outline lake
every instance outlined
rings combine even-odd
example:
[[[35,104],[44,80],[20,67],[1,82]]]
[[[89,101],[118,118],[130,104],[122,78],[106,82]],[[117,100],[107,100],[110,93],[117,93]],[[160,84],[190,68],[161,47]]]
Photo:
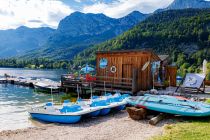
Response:
[[[51,100],[52,99],[50,95],[38,93],[34,92],[34,90],[30,88],[8,84],[0,84],[0,131],[5,130],[10,130],[19,129],[36,126],[37,125],[41,125],[41,123],[39,123],[33,120],[31,120],[29,114],[27,113],[27,109],[35,105],[39,105]],[[42,78],[46,78],[59,81],[60,79],[61,74],[64,74],[68,72],[64,70],[34,70],[26,69],[4,68],[0,68],[0,75],[4,75],[6,73],[13,76],[32,77]],[[55,101],[56,102],[60,102],[60,98],[62,94],[54,94],[53,97]]]
[[[0,68],[0,76],[4,76],[5,73],[11,76],[15,76],[24,77],[28,78],[28,77],[45,78],[47,78],[53,80],[60,80],[62,74],[66,74],[67,72],[67,70],[54,70],[50,69],[44,70],[46,69],[42,70],[27,69],[19,68]]]

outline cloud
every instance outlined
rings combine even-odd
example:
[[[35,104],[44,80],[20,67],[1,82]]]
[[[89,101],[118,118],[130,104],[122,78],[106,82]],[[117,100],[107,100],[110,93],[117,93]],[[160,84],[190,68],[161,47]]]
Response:
[[[52,0],[9,0],[11,1],[5,0],[0,0],[0,29],[18,28],[16,27],[21,26],[23,26],[22,25],[30,27],[39,27],[45,25],[56,28],[60,20],[74,11],[74,10],[70,8],[70,6],[65,5],[62,1]],[[37,22],[34,21],[39,21]]]
[[[41,23],[43,22],[40,20],[28,20],[28,22]]]
[[[156,10],[160,8],[164,8],[168,6],[174,0],[0,0],[0,29],[5,29],[16,28],[19,26],[37,27],[46,26],[56,28],[60,20],[62,19],[76,10],[81,12],[88,13],[102,13],[106,15],[111,17],[116,18],[122,17],[130,13],[135,10],[144,13],[151,13]]]
[[[103,13],[108,16],[112,17],[117,18],[124,16],[131,12],[135,10],[145,13],[150,13],[160,8],[164,8],[168,6],[174,0],[115,0],[113,1],[108,3],[100,1],[96,1],[95,4],[91,5],[88,5],[84,6],[82,12],[87,13]]]

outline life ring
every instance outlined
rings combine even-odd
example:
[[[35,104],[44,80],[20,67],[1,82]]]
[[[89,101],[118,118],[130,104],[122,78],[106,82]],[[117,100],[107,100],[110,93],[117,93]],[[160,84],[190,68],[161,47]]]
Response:
[[[110,70],[112,73],[116,73],[117,69],[116,66],[111,66]]]

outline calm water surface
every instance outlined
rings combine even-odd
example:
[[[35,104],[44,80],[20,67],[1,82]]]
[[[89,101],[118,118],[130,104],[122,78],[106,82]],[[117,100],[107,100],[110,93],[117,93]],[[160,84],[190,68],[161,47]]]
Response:
[[[60,80],[61,76],[61,74],[66,74],[67,72],[67,70],[38,70],[28,69],[12,68],[0,68],[0,76],[4,76],[5,73],[10,75],[13,76],[26,77],[26,78],[30,77],[43,78],[47,78],[53,80]]]
[[[32,106],[42,104],[48,101],[51,101],[51,96],[46,94],[42,94],[34,92],[34,90],[26,87],[12,85],[10,84],[0,84],[0,131],[5,130],[11,130],[24,128],[31,127],[38,125],[42,125],[41,124],[33,120],[31,120],[29,115],[26,110]],[[66,71],[62,70],[38,70],[18,69],[14,69],[0,68],[0,75],[4,75],[6,73],[10,75],[28,77],[48,78],[54,80],[60,80],[60,75],[66,73]],[[60,102],[60,100],[61,94],[54,94],[53,97],[56,102]]]

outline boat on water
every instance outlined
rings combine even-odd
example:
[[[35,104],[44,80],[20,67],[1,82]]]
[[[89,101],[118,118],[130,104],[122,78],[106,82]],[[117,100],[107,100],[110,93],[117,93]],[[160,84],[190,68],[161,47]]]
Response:
[[[36,91],[50,93],[58,93],[60,88],[59,85],[60,83],[53,81],[49,79],[40,79],[38,80],[33,84]]]
[[[34,84],[34,89],[37,91],[41,92],[54,93],[58,93],[59,91],[59,87],[58,86],[50,85],[42,82],[38,82]]]
[[[129,104],[137,107],[144,108],[155,111],[160,112],[167,113],[171,114],[184,116],[201,117],[210,116],[210,105],[205,103],[192,101],[187,99],[174,96],[162,95],[153,95],[147,94],[143,96],[140,96],[130,97],[126,99],[128,103]]]

